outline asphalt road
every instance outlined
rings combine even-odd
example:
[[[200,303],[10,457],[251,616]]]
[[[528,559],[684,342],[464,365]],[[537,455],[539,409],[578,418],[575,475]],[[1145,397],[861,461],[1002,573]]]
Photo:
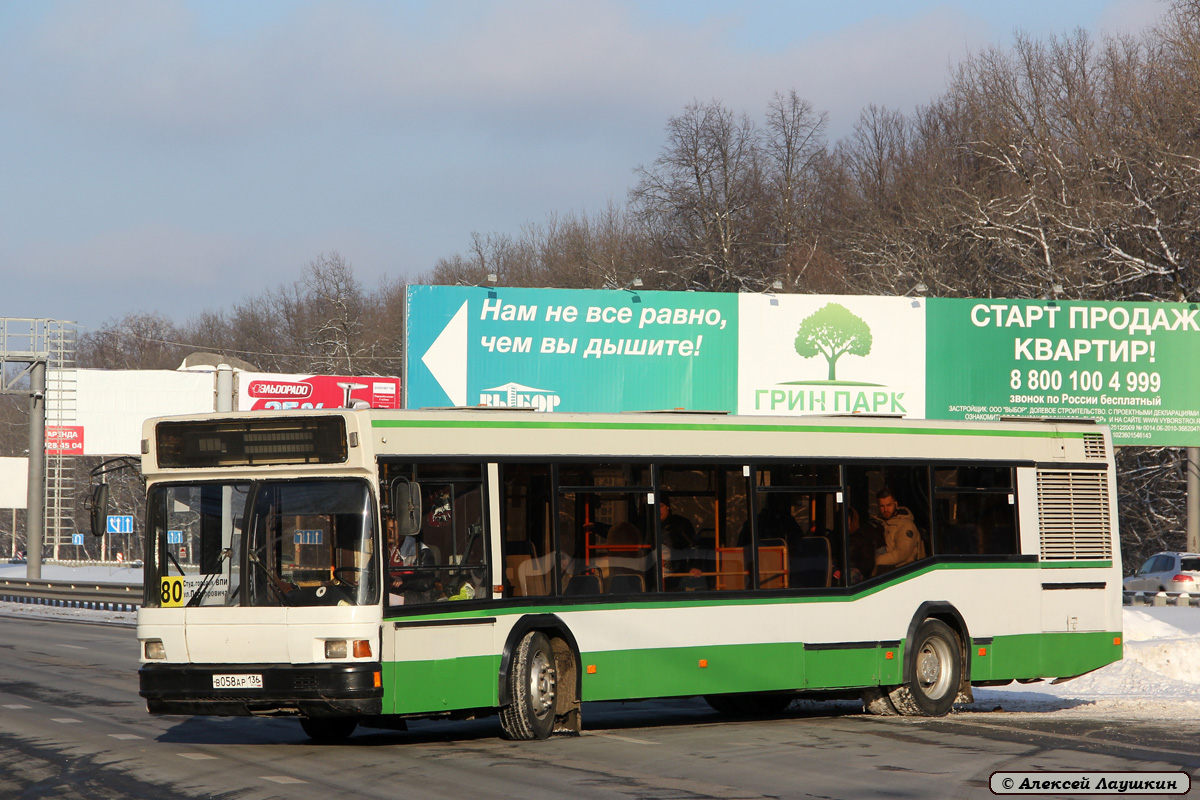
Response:
[[[501,741],[496,718],[462,722],[413,722],[407,732],[360,730],[342,746],[312,745],[292,719],[150,717],[137,695],[135,647],[131,628],[0,617],[0,798],[75,800],[142,798],[436,798],[475,800],[482,798],[615,798],[689,800],[707,798],[993,797],[986,784],[992,771],[1148,770],[1196,772],[1200,765],[1200,722],[1176,719],[1155,723],[1063,718],[1061,714],[958,713],[944,719],[876,718],[858,713],[850,703],[803,704],[786,715],[768,720],[726,720],[697,700],[585,704],[583,736],[528,743]],[[1199,780],[1190,794],[1200,796]]]

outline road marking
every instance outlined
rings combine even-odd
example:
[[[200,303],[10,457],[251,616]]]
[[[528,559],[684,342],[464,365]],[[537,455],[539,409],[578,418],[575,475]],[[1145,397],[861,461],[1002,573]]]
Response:
[[[281,784],[303,784],[308,783],[307,781],[288,776],[261,776],[262,779]]]
[[[53,721],[64,724],[71,724],[80,723],[82,720],[71,718],[52,718],[52,722]]]
[[[217,758],[216,756],[202,753],[178,753],[178,756],[194,760],[213,760]]]
[[[123,740],[139,740],[145,738],[139,735],[129,734],[108,734],[112,738]]]
[[[66,648],[74,649],[83,650],[89,649],[85,647],[69,644],[63,644],[59,645]]]
[[[7,704],[2,707],[13,710],[26,710],[31,708],[30,706],[18,704]]]
[[[636,738],[607,733],[592,732],[586,735],[593,736],[597,736],[631,743],[647,745],[656,745],[661,743]]]

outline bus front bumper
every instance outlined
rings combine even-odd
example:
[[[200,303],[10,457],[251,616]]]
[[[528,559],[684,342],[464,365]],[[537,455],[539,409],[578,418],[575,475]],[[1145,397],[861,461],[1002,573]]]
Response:
[[[381,665],[377,662],[358,662],[347,664],[143,664],[139,671],[140,695],[146,699],[149,714],[232,716],[276,716],[337,717],[381,714],[382,707]]]

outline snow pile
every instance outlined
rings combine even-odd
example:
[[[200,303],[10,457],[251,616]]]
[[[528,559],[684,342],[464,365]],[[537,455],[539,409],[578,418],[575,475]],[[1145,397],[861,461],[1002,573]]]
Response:
[[[1166,607],[1126,608],[1123,612],[1124,659],[1097,671],[1057,685],[1048,682],[974,689],[975,703],[961,707],[965,711],[1059,711],[1069,714],[1131,718],[1161,718],[1180,714],[1189,717],[1200,712],[1200,609]]]

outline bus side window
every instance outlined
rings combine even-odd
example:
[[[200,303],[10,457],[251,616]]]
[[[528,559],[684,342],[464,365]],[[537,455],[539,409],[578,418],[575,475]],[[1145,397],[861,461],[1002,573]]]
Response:
[[[958,467],[938,466],[934,470],[936,533],[936,548],[937,553],[977,555],[1008,555],[1018,553],[1015,507],[1010,501],[1013,496],[1012,469],[1005,467]]]
[[[550,594],[553,590],[552,498],[550,471],[548,464],[502,464],[503,506],[505,528],[502,542],[504,565],[504,593],[505,597],[544,596]]]
[[[388,566],[389,603],[406,604],[490,598],[491,588],[482,465],[478,463],[449,463],[421,464],[411,467],[389,463],[385,467],[385,475],[390,479],[405,476],[421,487],[422,513],[420,531],[414,536],[394,537],[389,533]]]

